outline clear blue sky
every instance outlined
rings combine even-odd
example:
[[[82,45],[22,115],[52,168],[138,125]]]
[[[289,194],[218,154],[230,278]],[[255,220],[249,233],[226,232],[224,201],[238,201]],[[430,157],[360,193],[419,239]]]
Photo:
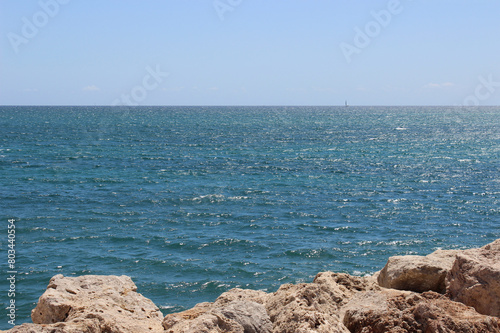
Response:
[[[109,105],[114,103],[140,105],[342,105],[346,99],[353,105],[500,105],[500,0],[359,0],[147,0],[0,0],[0,105]]]

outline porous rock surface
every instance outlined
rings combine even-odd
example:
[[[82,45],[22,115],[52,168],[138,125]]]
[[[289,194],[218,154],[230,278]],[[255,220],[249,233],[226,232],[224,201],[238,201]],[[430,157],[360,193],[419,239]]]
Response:
[[[69,323],[63,322],[52,324],[47,325],[43,324],[36,324],[26,323],[15,327],[5,332],[14,333],[98,333],[102,332],[99,323],[97,319],[90,319],[88,320],[77,321]]]
[[[500,318],[490,317],[479,314],[475,310],[460,303],[454,302],[442,295],[431,291],[420,294],[413,292],[386,289],[379,292],[364,292],[354,296],[344,309],[344,324],[352,333],[421,332],[455,332],[459,333],[478,332],[500,332]]]
[[[500,317],[500,239],[481,248],[465,250],[458,254],[452,268],[449,272],[446,279],[447,287],[447,294],[451,299],[473,307],[480,313]]]
[[[440,293],[445,293],[446,289],[445,280],[447,274],[452,268],[456,255],[460,252],[457,250],[438,250],[426,256],[409,255],[405,256],[394,256],[389,258],[387,263],[377,276],[378,282],[382,287],[403,290],[408,290],[418,292],[422,292],[431,290]]]
[[[50,281],[46,291],[39,299],[38,303],[31,315],[32,320],[36,325],[23,325],[8,332],[105,332],[109,333],[128,332],[132,333],[139,332],[158,332],[163,330],[162,325],[163,315],[153,302],[136,292],[137,288],[129,276],[101,276],[91,275],[76,277],[65,277],[61,275],[55,275]]]
[[[12,328],[8,333],[107,333],[130,332],[207,333],[278,333],[349,332],[370,333],[389,332],[393,333],[414,332],[431,333],[464,332],[500,332],[500,239],[481,248],[461,251],[437,251],[425,257],[413,256],[390,258],[383,270],[370,277],[357,277],[342,273],[320,272],[311,283],[284,284],[274,293],[236,288],[222,294],[213,302],[199,304],[188,310],[163,317],[157,307],[148,299],[137,293],[135,285],[128,276],[84,276],[71,278],[58,275],[53,277],[32,314],[33,324],[25,324]]]
[[[293,285],[289,284],[282,285],[277,292],[270,295],[266,303],[267,310],[273,323],[273,332],[325,332],[349,332],[342,322],[339,311],[342,305],[351,297],[358,292],[369,290],[380,290],[375,280],[371,278],[356,277],[340,273],[324,272],[318,274],[312,283],[306,283]]]
[[[192,332],[209,333],[227,332],[244,333],[270,333],[272,330],[272,324],[263,303],[264,304],[267,294],[261,291],[245,290],[236,288],[222,294],[214,303],[203,303],[197,304],[194,308],[178,313],[166,315],[163,321],[163,326],[166,332],[171,333],[188,333]]]

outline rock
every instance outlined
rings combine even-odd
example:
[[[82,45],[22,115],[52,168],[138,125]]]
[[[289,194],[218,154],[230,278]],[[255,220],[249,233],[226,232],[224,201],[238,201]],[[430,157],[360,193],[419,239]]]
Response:
[[[169,333],[188,333],[192,332],[209,333],[223,332],[260,333],[270,333],[272,330],[272,325],[269,317],[263,304],[267,295],[265,292],[260,291],[246,290],[236,288],[222,294],[214,303],[202,303],[189,310],[165,316],[163,323],[164,330]]]
[[[163,315],[152,301],[137,293],[137,287],[128,276],[99,276],[91,275],[76,277],[65,277],[61,275],[56,275],[51,279],[46,291],[40,298],[36,307],[32,312],[32,319],[35,324],[51,324],[63,322],[59,327],[67,327],[88,323],[89,318],[93,322],[87,326],[92,327],[98,323],[99,330],[92,330],[88,332],[158,332],[163,330],[162,325]]]
[[[239,324],[218,312],[208,311],[207,312],[201,313],[194,317],[190,315],[187,318],[187,314],[181,313],[174,315],[167,315],[163,321],[163,325],[167,333],[220,333],[225,332],[244,333],[243,327]]]
[[[267,310],[273,323],[273,332],[349,332],[341,322],[340,318],[336,313],[338,307],[335,299],[331,297],[328,293],[324,293],[319,285],[315,284],[304,284],[295,285],[289,284],[282,285],[274,295],[270,297],[266,305]]]
[[[446,279],[447,287],[447,294],[451,299],[473,307],[480,313],[487,315],[500,317],[500,238],[494,242],[487,245],[481,248],[466,250],[459,254],[452,268],[448,274]]]
[[[264,304],[269,296],[269,294],[263,291],[254,290],[246,289],[235,288],[223,293],[218,297],[214,303],[216,306],[221,307],[231,302],[240,300],[239,301],[243,300],[255,302],[260,304]]]
[[[378,285],[376,279],[370,276],[364,277],[353,276],[344,273],[324,272],[319,272],[313,280],[313,283],[320,285],[323,289],[328,291],[330,294],[335,295],[336,302],[339,307],[348,302],[353,295],[361,291],[377,291],[381,289]]]
[[[414,332],[438,333],[457,332],[487,332],[491,333],[500,332],[500,320],[495,317],[491,317],[479,314],[475,310],[460,303],[452,301],[440,294],[433,292],[426,292],[422,294],[411,292],[386,289],[378,292],[362,292],[354,296],[344,309],[343,322],[350,332],[357,333],[384,333],[389,332],[393,333]]]
[[[226,317],[235,321],[243,327],[244,333],[258,333],[271,332],[272,328],[272,324],[264,306],[258,303],[250,301],[233,301],[219,311]]]
[[[318,273],[313,283],[292,285],[290,284],[282,285],[279,290],[270,296],[266,303],[267,310],[273,323],[273,332],[349,332],[342,322],[338,314],[340,307],[348,301],[355,293],[366,290],[376,290],[380,289],[373,279],[356,277],[350,276],[346,274],[339,274],[330,272]]]
[[[445,279],[447,274],[451,269],[456,255],[461,251],[455,250],[438,250],[426,256],[417,256],[413,255],[403,256],[394,256],[389,258],[385,266],[379,273],[377,277],[378,282],[382,287],[419,292],[430,291],[445,293],[446,291]]]
[[[64,322],[52,324],[30,324],[28,323],[17,326],[5,332],[12,333],[101,333],[102,331],[100,327],[98,319],[89,319],[87,320],[77,321],[66,323]]]

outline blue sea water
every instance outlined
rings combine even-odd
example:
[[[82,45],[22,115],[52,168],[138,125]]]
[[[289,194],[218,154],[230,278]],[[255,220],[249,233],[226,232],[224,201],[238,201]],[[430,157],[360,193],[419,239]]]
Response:
[[[0,162],[1,234],[0,328],[9,328],[6,308],[8,304],[8,219],[15,219],[16,279],[16,324],[30,321],[30,313],[53,275],[77,276],[87,274],[130,275],[138,287],[138,291],[155,302],[165,314],[183,310],[203,301],[213,301],[220,293],[235,287],[274,291],[283,283],[310,282],[317,272],[328,270],[359,275],[371,274],[382,268],[390,255],[427,254],[437,249],[450,249],[482,246],[500,237],[500,107],[131,107],[4,107],[0,108]]]

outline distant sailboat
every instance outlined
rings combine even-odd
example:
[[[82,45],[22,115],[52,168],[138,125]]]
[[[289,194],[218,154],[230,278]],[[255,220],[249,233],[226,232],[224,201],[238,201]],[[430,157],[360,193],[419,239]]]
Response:
[[[349,106],[347,102],[347,100],[345,100],[345,107],[348,107]]]

